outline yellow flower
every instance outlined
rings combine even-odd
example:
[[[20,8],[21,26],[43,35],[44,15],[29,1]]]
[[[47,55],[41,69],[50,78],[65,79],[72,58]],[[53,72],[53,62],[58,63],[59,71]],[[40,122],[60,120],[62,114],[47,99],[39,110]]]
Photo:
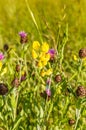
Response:
[[[44,52],[48,52],[49,48],[49,46],[45,41],[42,45],[42,51]]]
[[[33,49],[35,50],[39,50],[40,46],[40,43],[38,41],[34,41],[33,44]]]
[[[0,72],[2,68],[2,62],[0,60]]]
[[[73,55],[73,58],[76,62],[78,59],[76,55]]]
[[[45,57],[48,62],[50,59],[50,54],[46,54]]]
[[[33,49],[32,51],[32,56],[35,60],[38,56],[37,54]]]
[[[45,60],[45,53],[43,52],[41,52],[39,56],[40,60],[43,61]]]
[[[47,74],[46,73],[43,69],[41,72],[41,76],[43,77]]]
[[[42,62],[43,66],[46,66],[47,65],[47,61],[45,60],[43,61]]]
[[[53,70],[52,69],[48,69],[46,72],[46,75],[51,75]]]
[[[43,65],[41,61],[39,61],[37,65],[39,66],[37,67],[43,67]]]

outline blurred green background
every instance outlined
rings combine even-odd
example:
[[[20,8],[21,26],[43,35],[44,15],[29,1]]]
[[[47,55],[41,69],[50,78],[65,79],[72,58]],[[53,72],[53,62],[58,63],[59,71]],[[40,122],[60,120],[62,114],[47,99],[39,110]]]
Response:
[[[86,43],[86,0],[28,0],[28,3],[34,15],[38,25],[41,33],[44,40],[46,40],[52,44],[52,43],[57,44],[58,40],[57,42],[58,34],[61,38],[63,35],[63,33],[65,29],[66,24],[68,23],[69,33],[69,40],[67,46],[70,49],[75,51],[76,52],[79,48],[84,47],[85,47]],[[34,40],[39,40],[39,35],[36,29],[32,19],[26,5],[25,0],[1,0],[0,3],[0,45],[2,49],[3,44],[6,43],[11,44],[15,44],[18,37],[18,32],[22,30],[24,30],[29,33],[28,34],[30,42]]]

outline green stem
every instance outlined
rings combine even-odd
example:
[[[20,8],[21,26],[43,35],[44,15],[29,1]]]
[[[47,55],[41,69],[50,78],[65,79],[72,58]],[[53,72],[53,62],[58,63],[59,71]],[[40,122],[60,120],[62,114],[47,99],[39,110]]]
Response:
[[[77,130],[78,123],[80,118],[81,109],[76,109],[76,117],[77,117],[75,126],[74,130]]]
[[[15,98],[16,102],[14,110],[14,122],[15,122],[17,114],[17,107],[19,94],[17,90],[15,90],[15,96],[16,100]]]
[[[40,31],[35,18],[33,13],[32,10],[31,10],[27,0],[25,0],[26,6],[28,10],[28,11],[30,14],[32,18],[34,25],[35,25],[40,37],[41,42],[43,42]]]

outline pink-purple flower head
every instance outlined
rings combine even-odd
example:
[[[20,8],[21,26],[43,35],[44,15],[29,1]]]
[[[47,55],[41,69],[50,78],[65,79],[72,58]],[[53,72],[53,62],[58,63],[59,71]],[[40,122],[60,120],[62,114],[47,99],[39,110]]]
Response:
[[[53,49],[51,49],[47,52],[51,55],[49,56],[54,56],[56,53],[57,52]]]
[[[2,54],[0,51],[0,60],[3,60],[4,58],[3,52]]]
[[[47,96],[50,97],[51,97],[51,90],[48,88],[47,87],[46,92]]]
[[[27,33],[23,31],[19,32],[20,37],[25,38],[23,37],[27,37]]]
[[[27,34],[26,32],[22,31],[20,32],[19,33],[20,39],[20,43],[22,43],[22,44],[27,42],[28,41]]]

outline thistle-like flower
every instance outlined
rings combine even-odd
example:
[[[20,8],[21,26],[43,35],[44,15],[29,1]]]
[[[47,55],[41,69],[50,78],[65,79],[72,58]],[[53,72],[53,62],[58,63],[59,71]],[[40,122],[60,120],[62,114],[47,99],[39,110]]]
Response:
[[[56,51],[54,49],[50,49],[48,52],[50,55],[50,61],[53,61],[55,57]]]
[[[60,74],[59,74],[55,76],[55,80],[57,83],[61,82],[62,78]]]
[[[83,48],[79,50],[79,57],[81,58],[85,58],[86,56],[86,48]]]
[[[28,41],[27,34],[26,32],[22,31],[20,32],[19,33],[20,39],[20,43],[24,44],[25,43]]]
[[[2,83],[0,83],[0,95],[4,95],[8,92],[8,88],[6,84]]]
[[[76,95],[79,97],[82,97],[86,96],[86,91],[85,87],[81,86],[79,86],[76,91]]]

